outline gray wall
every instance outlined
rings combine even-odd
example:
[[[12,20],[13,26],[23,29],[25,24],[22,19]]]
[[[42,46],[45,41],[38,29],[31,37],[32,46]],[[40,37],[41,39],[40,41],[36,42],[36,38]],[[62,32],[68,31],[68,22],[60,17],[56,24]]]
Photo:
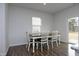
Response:
[[[9,17],[8,12],[8,4],[5,4],[5,27],[6,25],[5,30],[6,42],[6,54],[8,51],[9,47],[9,43],[8,34],[9,26],[9,22],[8,15]]]
[[[0,2],[0,55],[6,55],[6,54],[8,50],[9,45],[8,45],[7,32],[6,28],[7,29],[6,27],[7,25],[6,21],[8,20],[7,17],[7,13],[8,9],[7,6],[9,5],[5,4],[2,3],[2,5]]]
[[[41,31],[43,32],[48,31],[52,31],[53,29],[53,16],[50,14],[42,12],[40,12],[36,10],[35,11],[30,9],[16,6],[13,6],[9,5],[9,37],[8,35],[9,39],[9,43],[11,47],[12,46],[24,44],[28,43],[26,41],[26,32],[31,32],[32,30],[32,17],[40,17],[42,20],[42,24]]]
[[[56,13],[54,16],[54,18],[55,30],[59,30],[61,33],[62,34],[61,41],[68,42],[68,31],[69,33],[68,28],[68,19],[74,17],[79,17],[79,4],[76,5],[71,7],[61,11],[61,12]]]

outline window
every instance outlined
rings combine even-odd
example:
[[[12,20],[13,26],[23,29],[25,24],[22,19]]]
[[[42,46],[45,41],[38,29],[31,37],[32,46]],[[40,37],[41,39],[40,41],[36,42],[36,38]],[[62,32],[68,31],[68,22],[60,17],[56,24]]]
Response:
[[[73,32],[74,31],[78,31],[79,21],[79,17],[72,17],[74,18],[70,18],[68,19],[69,25],[69,30]]]
[[[38,17],[32,17],[32,32],[40,32],[41,30],[41,19]]]

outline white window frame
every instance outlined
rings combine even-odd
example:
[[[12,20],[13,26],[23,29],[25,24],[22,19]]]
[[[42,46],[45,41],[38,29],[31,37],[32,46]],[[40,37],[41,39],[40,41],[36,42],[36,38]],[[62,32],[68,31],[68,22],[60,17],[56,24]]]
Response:
[[[41,32],[41,18],[39,17],[32,17],[32,31],[33,33],[37,32]],[[38,27],[36,29],[33,27]],[[35,20],[35,21],[34,22],[34,20]],[[39,28],[39,29],[38,30],[38,28]]]

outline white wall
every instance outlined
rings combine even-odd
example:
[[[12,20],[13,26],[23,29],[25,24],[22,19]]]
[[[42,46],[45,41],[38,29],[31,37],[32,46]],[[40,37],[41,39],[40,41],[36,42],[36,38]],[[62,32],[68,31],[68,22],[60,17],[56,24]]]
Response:
[[[9,4],[9,42],[10,46],[21,45],[22,44],[26,44],[26,32],[31,32],[32,30],[32,17],[40,17],[42,20],[42,26],[41,30],[44,31],[52,31],[53,29],[53,16],[51,14],[43,13],[45,12],[40,12],[35,10],[34,12],[34,10],[30,10],[30,9],[16,6],[10,6]]]
[[[7,32],[6,34],[6,28],[7,22],[6,24],[7,18],[7,4],[2,4],[4,3],[1,4],[0,2],[0,55],[6,55],[6,54],[8,50],[8,46],[9,48],[7,38],[6,39],[7,35],[6,36]]]
[[[62,39],[61,40],[65,42],[68,42],[68,21],[67,23],[68,19],[68,18],[77,17],[79,17],[79,4],[77,5],[76,5],[67,9],[64,10],[55,14],[54,16],[55,16],[54,20],[55,26],[55,30],[59,30],[60,31],[62,35]]]
[[[9,46],[8,34],[9,26],[9,22],[8,15],[9,17],[8,12],[8,4],[5,4],[5,33],[6,39],[5,37],[6,41],[6,54],[8,52]]]

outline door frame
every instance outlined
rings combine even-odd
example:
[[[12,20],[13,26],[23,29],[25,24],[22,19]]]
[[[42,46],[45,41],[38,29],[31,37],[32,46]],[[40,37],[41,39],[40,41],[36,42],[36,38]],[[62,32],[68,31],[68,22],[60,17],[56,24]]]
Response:
[[[70,43],[69,40],[69,19],[78,19],[78,47],[79,45],[79,17],[70,17],[72,18],[68,18],[67,21],[67,31],[68,43]]]

